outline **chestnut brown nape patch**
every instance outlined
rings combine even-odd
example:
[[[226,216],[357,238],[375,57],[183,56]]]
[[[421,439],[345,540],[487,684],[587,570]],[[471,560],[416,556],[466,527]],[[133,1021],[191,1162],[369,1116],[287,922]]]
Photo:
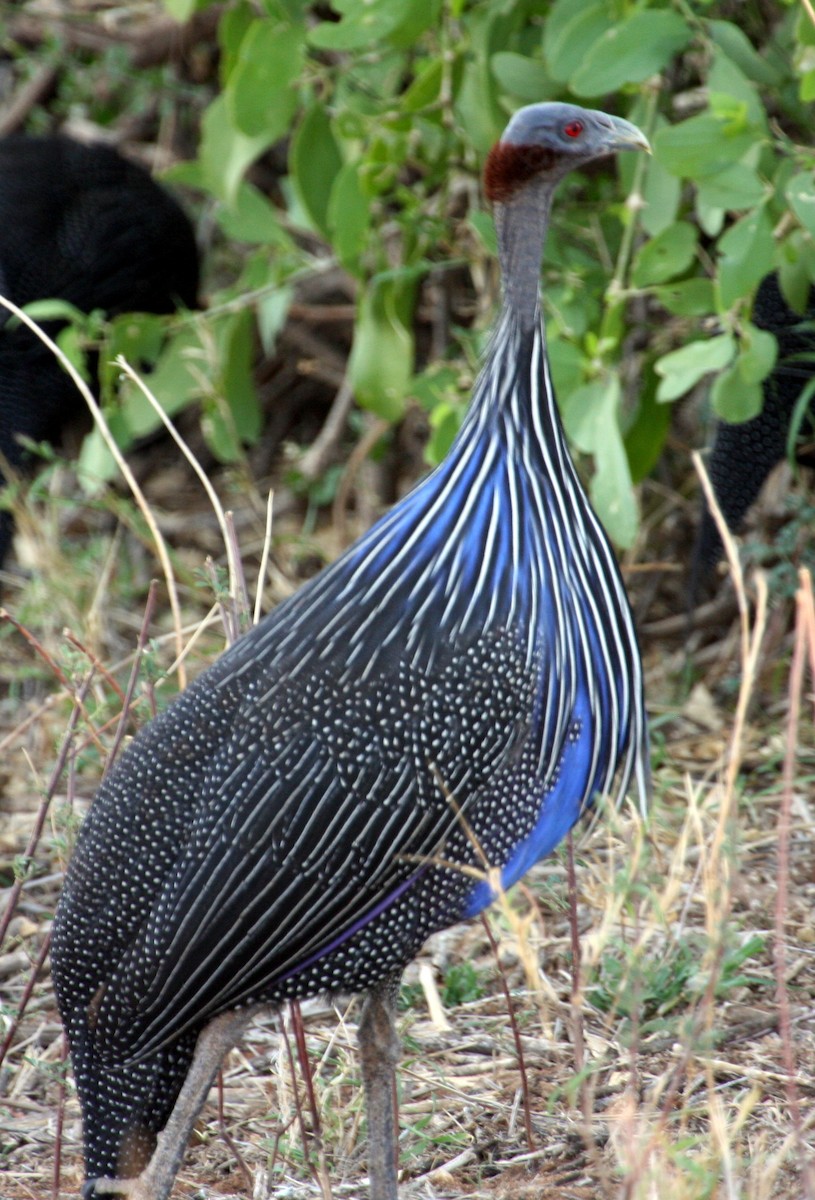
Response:
[[[487,158],[484,171],[484,182],[487,199],[491,202],[504,202],[540,172],[550,170],[559,155],[553,149],[535,144],[517,145],[510,143],[498,142],[491,150]]]

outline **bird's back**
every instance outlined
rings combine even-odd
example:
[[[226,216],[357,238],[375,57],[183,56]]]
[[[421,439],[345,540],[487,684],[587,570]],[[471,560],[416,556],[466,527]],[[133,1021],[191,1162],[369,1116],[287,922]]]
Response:
[[[111,316],[126,311],[172,312],[179,304],[195,307],[198,283],[197,253],[188,220],[175,200],[142,168],[103,144],[86,145],[62,136],[36,137],[20,134],[0,139],[0,270],[5,291],[18,305],[53,296],[70,302],[84,312],[98,307]]]

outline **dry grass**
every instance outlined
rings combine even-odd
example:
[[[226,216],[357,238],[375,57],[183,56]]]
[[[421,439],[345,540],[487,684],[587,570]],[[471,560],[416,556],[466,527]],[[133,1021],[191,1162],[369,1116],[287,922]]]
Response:
[[[548,860],[488,916],[501,973],[484,927],[474,922],[435,937],[406,977],[401,1088],[404,1197],[555,1198],[815,1200],[815,840],[811,695],[815,671],[815,608],[808,579],[802,579],[794,631],[768,626],[764,583],[745,585],[734,561],[731,568],[740,616],[713,643],[740,678],[737,698],[727,706],[709,675],[679,702],[669,654],[661,641],[645,641],[655,721],[654,801],[647,827],[633,811],[607,812],[576,840],[572,904],[569,848]],[[177,674],[179,636],[191,671],[212,657],[249,609],[241,568],[231,553],[231,582],[209,612],[191,587],[183,556],[178,552],[169,592],[149,598],[147,618],[133,618],[133,595],[114,591],[115,566],[81,582],[65,562],[61,589],[52,574],[7,601],[19,623],[0,644],[10,684],[0,704],[0,862],[7,877],[17,873],[1,904],[10,921],[0,963],[6,1053],[0,1077],[0,1194],[4,1200],[76,1196],[81,1178],[81,1129],[47,968],[47,938],[69,845],[110,749],[127,729],[120,714],[144,720],[165,677]],[[222,1099],[214,1092],[175,1188],[177,1196],[358,1197],[363,1186],[362,1100],[354,1042],[358,1008],[311,1006],[305,1015],[306,1077],[290,1015],[257,1023],[223,1069]],[[286,586],[286,524],[275,529],[275,596]],[[25,639],[24,626],[37,630],[39,645]],[[75,633],[72,644],[60,632],[66,622]],[[228,546],[235,540],[219,511]],[[502,978],[515,1014],[510,1022]]]

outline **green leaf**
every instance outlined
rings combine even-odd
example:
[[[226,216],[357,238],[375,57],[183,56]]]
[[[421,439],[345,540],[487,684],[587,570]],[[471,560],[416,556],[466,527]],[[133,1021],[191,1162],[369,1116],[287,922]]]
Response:
[[[505,112],[498,103],[495,80],[486,63],[473,59],[466,64],[454,104],[456,119],[464,131],[466,140],[474,147],[479,154],[487,155],[506,120]]]
[[[58,331],[55,339],[58,346],[79,375],[86,383],[90,383],[90,373],[87,360],[87,346],[82,332],[77,326],[69,325]]]
[[[736,363],[736,367],[745,383],[752,384],[762,382],[772,371],[776,362],[778,351],[777,339],[772,333],[761,329],[746,321],[742,329],[742,343]]]
[[[257,313],[258,331],[265,354],[269,357],[273,353],[277,337],[284,325],[289,311],[293,293],[292,289],[287,287],[279,287],[263,296],[258,302]]]
[[[444,0],[408,0],[404,17],[387,37],[389,44],[401,50],[412,50],[417,41],[426,30],[434,28],[439,24]]]
[[[736,364],[721,373],[715,381],[711,393],[711,401],[713,409],[722,419],[731,423],[740,423],[753,418],[761,411],[763,396],[761,384],[746,382]]]
[[[815,183],[811,172],[802,172],[795,175],[789,182],[786,189],[786,196],[795,215],[809,234],[815,237]]]
[[[241,181],[246,170],[275,140],[275,136],[269,137],[268,132],[249,137],[234,126],[230,115],[226,94],[221,94],[209,105],[202,118],[199,154],[202,170],[202,178],[207,190],[230,206],[234,201]]]
[[[653,237],[659,234],[675,220],[679,209],[682,187],[680,180],[670,173],[652,157],[647,164],[643,193],[644,206],[640,214],[640,222],[644,230]],[[629,162],[635,156],[630,156],[622,161]]]
[[[412,315],[416,280],[381,276],[373,280],[362,294],[355,326],[353,344],[348,366],[350,382],[358,403],[388,421],[397,421],[404,412],[404,398],[413,373],[414,357],[414,340],[412,330],[408,323]]]
[[[432,411],[429,416],[430,434],[425,449],[424,456],[429,465],[434,466],[443,460],[449,451],[461,426],[462,414],[460,405],[441,402]]]
[[[766,129],[766,113],[756,86],[722,50],[715,50],[709,71],[707,81],[711,110],[720,111],[727,108],[724,98],[738,102],[741,111],[748,122],[758,129]]]
[[[490,61],[491,70],[500,87],[509,94],[527,102],[537,102],[547,99],[555,94],[554,84],[543,62],[514,52],[502,51],[493,55]]]
[[[570,89],[579,96],[599,96],[618,89],[627,84],[638,83],[663,70],[677,52],[690,41],[692,34],[689,26],[679,15],[667,10],[647,10],[636,12],[623,22],[615,22],[594,43],[570,78]]]
[[[307,112],[292,140],[289,157],[289,166],[293,184],[301,204],[317,230],[330,240],[328,212],[333,184],[343,164],[339,148],[333,134],[327,110],[321,103],[315,102]]]
[[[99,355],[98,373],[103,401],[110,402],[113,398],[121,371],[115,360],[120,355],[138,371],[143,371],[145,364],[154,364],[161,351],[167,325],[165,320],[154,314],[137,313],[118,316],[109,324],[104,344]]]
[[[803,314],[807,308],[811,284],[801,246],[804,236],[801,230],[797,229],[792,231],[781,245],[777,265],[780,285],[782,294],[789,305],[796,313]]]
[[[117,477],[118,468],[114,459],[96,424],[83,440],[76,463],[77,478],[84,493],[89,496],[97,495],[103,484]],[[109,417],[108,423],[115,440],[119,441],[113,423]]]
[[[595,471],[590,484],[591,499],[609,535],[621,547],[631,546],[635,538],[638,524],[638,513],[628,460],[620,430],[619,415],[621,388],[617,374],[610,374],[606,378],[594,380],[571,394],[563,417],[568,435],[579,449],[594,456]]]
[[[626,193],[631,193],[639,176],[640,180],[641,201],[638,210],[639,223],[648,234],[655,236],[660,233],[677,219],[682,192],[681,180],[668,172],[652,155],[643,160],[642,156],[621,154],[616,165],[622,187]],[[644,98],[640,98],[626,115],[633,123],[642,127],[649,125],[651,139],[660,128],[668,127],[664,118],[659,115],[654,116]]]
[[[670,172],[680,177],[696,179],[711,175],[739,161],[755,144],[755,132],[749,129],[729,129],[727,123],[707,112],[660,130],[654,136],[654,154],[658,161]]]
[[[282,226],[275,208],[265,195],[252,185],[244,181],[239,184],[234,202],[230,207],[220,206],[216,215],[219,226],[227,236],[237,241],[260,245],[271,245],[286,250],[294,249],[294,242]]]
[[[670,226],[642,246],[636,257],[632,272],[632,282],[638,287],[663,283],[685,272],[694,261],[697,241],[697,232],[694,226],[687,222],[680,221]]]
[[[225,88],[239,59],[241,46],[244,38],[255,21],[255,13],[247,0],[239,0],[236,4],[227,8],[218,23],[218,43],[220,51],[219,76],[223,88]]]
[[[729,334],[723,334],[712,338],[692,342],[681,348],[662,356],[655,364],[655,371],[662,378],[657,390],[657,400],[663,403],[674,400],[683,395],[696,385],[702,377],[708,373],[721,370],[731,362],[736,351],[735,339]]]
[[[768,192],[755,170],[742,163],[735,163],[720,171],[702,178],[697,182],[698,193],[704,205],[730,211],[739,211],[759,205],[767,196]]]
[[[584,356],[582,350],[572,341],[560,336],[550,326],[547,331],[547,347],[551,373],[556,395],[561,396],[571,396],[581,385],[583,377]]]
[[[87,314],[66,300],[54,298],[31,301],[22,307],[24,312],[36,322],[41,323],[53,320],[65,320],[77,325],[84,325],[87,320]],[[5,314],[9,310],[2,309]],[[14,320],[20,320],[17,318],[10,318]]]
[[[545,60],[551,77],[565,84],[579,68],[589,50],[613,24],[614,19],[609,5],[603,0],[593,4],[577,6],[573,0],[557,0],[546,22],[543,43]]]
[[[261,414],[252,372],[253,339],[251,314],[247,309],[217,321],[214,328],[219,371],[213,387],[205,396],[202,405],[202,429],[209,446],[221,461],[228,462],[238,460],[242,453],[242,444],[254,442],[259,435],[261,427]]]
[[[711,313],[715,310],[713,281],[706,278],[695,278],[658,287],[654,292],[660,304],[670,313],[681,316],[703,316]]]
[[[235,128],[250,138],[265,136],[270,144],[286,134],[296,109],[298,98],[295,86],[303,66],[304,32],[301,27],[284,25],[267,19],[254,22],[242,40],[236,65],[229,79],[225,93],[230,115]]]
[[[197,331],[194,327],[184,326],[172,338],[162,352],[154,369],[146,380],[147,385],[167,414],[171,416],[201,395],[201,375],[208,373],[212,365],[208,360]],[[136,440],[154,431],[161,426],[160,418],[135,384],[126,379],[120,386],[121,413],[127,428],[130,440]]]
[[[362,188],[359,165],[351,162],[340,169],[334,180],[328,205],[327,222],[332,234],[333,247],[342,265],[353,275],[361,277],[363,273],[362,255],[367,242],[371,224],[371,200]]]
[[[779,72],[764,58],[757,52],[741,28],[731,22],[722,20],[708,20],[706,26],[713,41],[748,78],[762,85],[776,86],[780,81]]]
[[[176,21],[181,24],[185,23],[200,9],[204,8],[211,0],[163,0],[164,7],[169,15]]]
[[[639,483],[654,469],[662,453],[672,418],[672,411],[669,405],[659,403],[656,399],[656,381],[653,371],[648,371],[640,393],[638,410],[633,422],[625,434],[625,447],[634,483]]]
[[[333,0],[332,7],[342,15],[340,22],[323,22],[310,31],[308,41],[317,48],[338,51],[353,51],[366,50],[392,33],[413,16],[413,0]]]
[[[747,296],[758,283],[773,267],[775,259],[775,250],[772,226],[764,209],[757,209],[740,219],[721,236],[718,245],[720,256],[719,269],[717,282],[720,308],[727,311],[741,298]]]
[[[416,76],[410,86],[401,98],[401,109],[405,112],[418,112],[435,104],[439,97],[444,76],[444,65],[441,59],[433,59],[417,65]]]
[[[724,209],[720,206],[708,203],[703,189],[697,185],[694,201],[697,220],[702,231],[710,238],[717,238],[723,228],[726,214]]]

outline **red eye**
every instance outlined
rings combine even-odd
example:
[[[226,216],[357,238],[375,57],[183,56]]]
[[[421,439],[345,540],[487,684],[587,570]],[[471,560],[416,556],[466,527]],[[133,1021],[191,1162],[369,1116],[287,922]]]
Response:
[[[578,120],[575,120],[568,123],[564,126],[564,133],[570,138],[576,138],[580,137],[584,130],[584,125],[582,121]]]

